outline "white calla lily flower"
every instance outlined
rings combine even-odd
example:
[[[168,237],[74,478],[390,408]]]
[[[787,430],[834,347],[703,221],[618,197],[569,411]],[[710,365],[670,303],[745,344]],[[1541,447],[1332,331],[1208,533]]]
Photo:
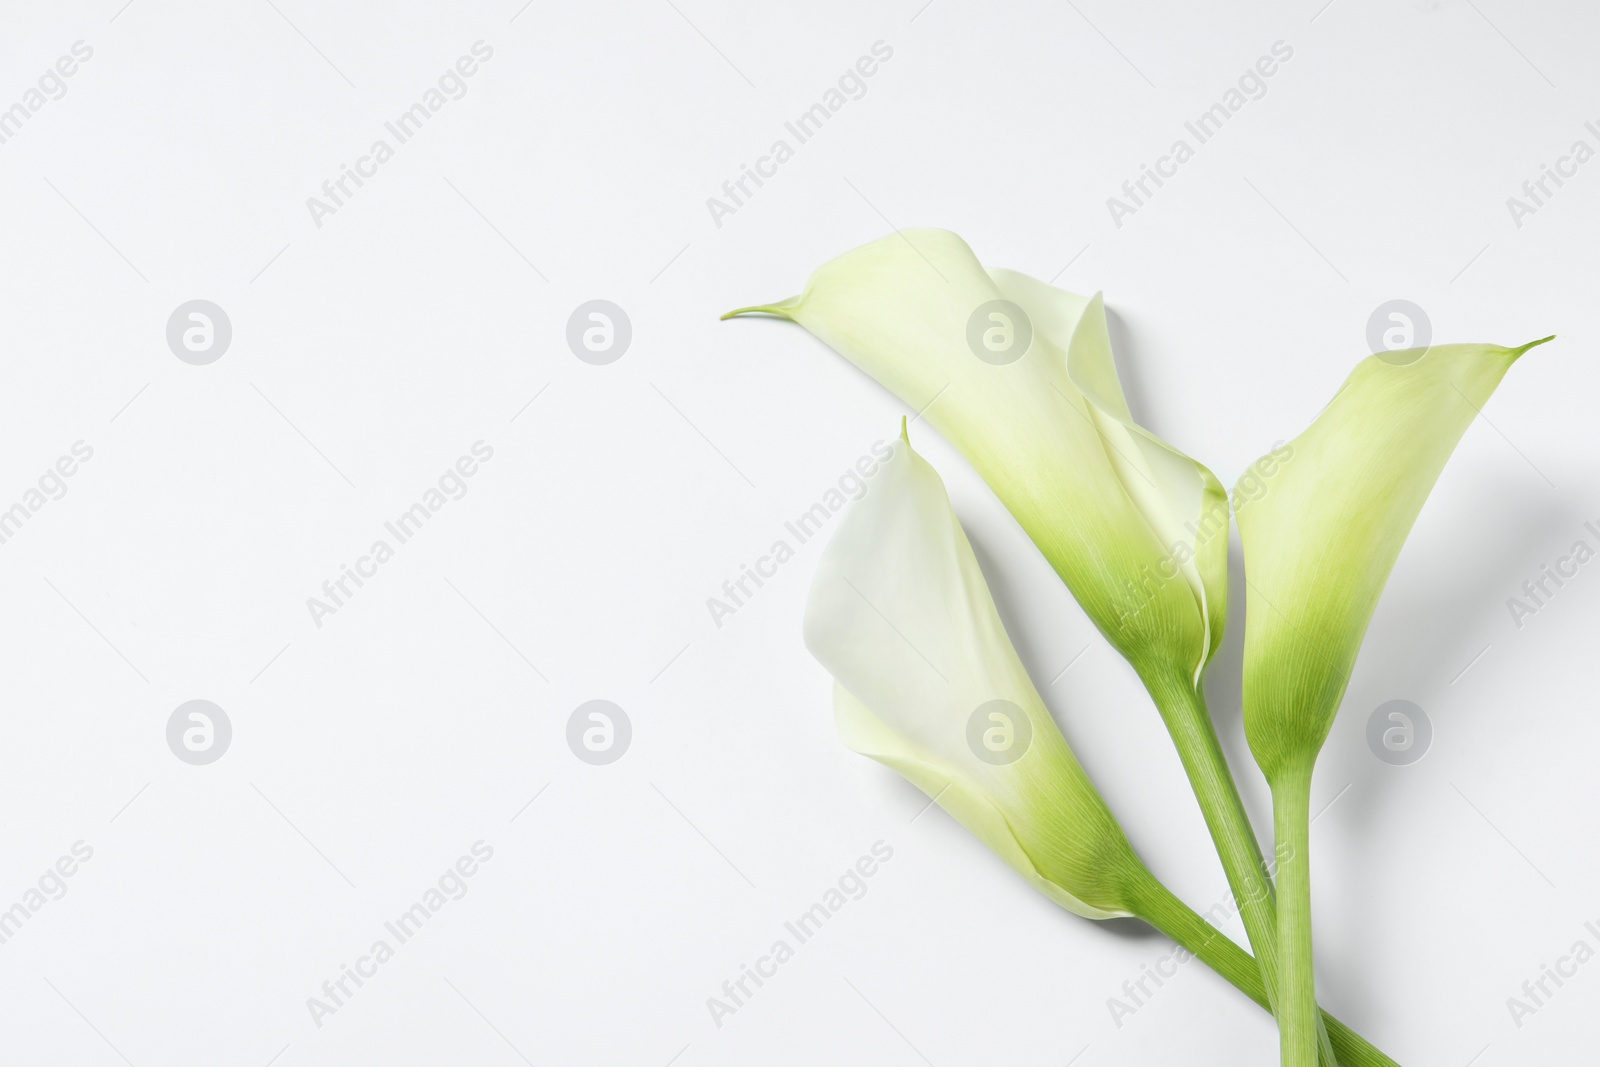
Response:
[[[724,318],[759,311],[799,323],[912,406],[961,450],[1033,539],[1098,627],[1149,682],[1194,686],[1221,639],[1225,619],[1227,518],[1226,495],[1211,472],[1134,423],[1115,371],[1102,298],[1071,294],[1010,270],[985,270],[963,240],[945,230],[909,230],[854,249],[817,269],[800,297],[732,312]]]
[[[1038,890],[1067,910],[1092,919],[1134,915],[1158,928],[1270,1012],[1263,973],[1256,961],[1174,896],[1145,867],[1058,729],[1007,635],[979,565],[936,471],[912,450],[903,432],[866,494],[850,506],[821,557],[807,603],[804,628],[807,647],[835,679],[835,722],[845,745],[896,770],[933,799]],[[1343,1067],[1394,1067],[1393,1061],[1331,1016],[1324,1016],[1334,1051]]]
[[[821,558],[805,613],[806,646],[837,680],[836,723],[846,745],[894,768],[926,792],[1048,897],[1077,914],[1097,919],[1130,914],[1129,881],[1142,870],[1125,837],[1059,732],[1008,638],[978,564],[936,472],[901,439],[866,494],[848,512]]]
[[[1270,781],[1286,770],[1308,770],[1333,723],[1372,615],[1407,536],[1454,448],[1514,362],[1543,339],[1515,348],[1478,344],[1459,344],[1375,355],[1362,360],[1311,425],[1289,444],[1296,458],[1253,486],[1254,500],[1237,512],[1247,571],[1248,624],[1245,643],[1244,716],[1250,745]]]
[[[1517,348],[1463,343],[1375,355],[1361,361],[1309,428],[1290,443],[1295,459],[1253,486],[1257,498],[1237,511],[1246,562],[1248,615],[1243,676],[1243,721],[1252,752],[1272,788],[1279,868],[1277,926],[1281,968],[1279,1008],[1282,1060],[1285,1067],[1304,1067],[1317,1061],[1309,860],[1310,791],[1314,765],[1339,709],[1371,617],[1408,534],[1457,443],[1514,362],[1542,339]]]
[[[1275,918],[1263,858],[1204,705],[1201,674],[1221,643],[1225,624],[1229,514],[1226,495],[1211,471],[1135,424],[1118,379],[1102,297],[1071,294],[1011,270],[986,270],[958,235],[938,230],[910,230],[869,243],[819,267],[798,297],[728,314],[763,313],[790,319],[806,328],[920,412],[971,462],[1056,570],[1095,625],[1140,674],[1174,740],[1237,900],[1269,990],[1275,985]]]

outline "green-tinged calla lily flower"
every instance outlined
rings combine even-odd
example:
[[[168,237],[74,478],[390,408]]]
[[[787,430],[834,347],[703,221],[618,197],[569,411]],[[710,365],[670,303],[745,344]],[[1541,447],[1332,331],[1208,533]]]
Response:
[[[1270,1011],[1262,975],[1253,959],[1170,893],[1146,868],[1062,736],[1010,642],[979,566],[936,471],[912,450],[903,432],[866,494],[847,510],[820,560],[805,612],[805,644],[835,679],[835,723],[846,745],[897,770],[926,793],[1046,896],[1068,910],[1095,919],[1132,915],[1145,919]],[[1325,1020],[1342,1067],[1392,1067],[1394,1062],[1330,1016]]]
[[[1012,271],[984,269],[964,241],[945,230],[910,230],[867,244],[818,268],[800,297],[728,313],[728,317],[757,311],[790,319],[806,328],[920,412],[967,457],[1040,548],[1097,626],[1144,676],[1194,685],[1221,640],[1225,620],[1227,497],[1211,472],[1133,423],[1112,358],[1102,298],[1071,294]]]
[[[1373,356],[1362,361],[1309,428],[1291,442],[1293,461],[1278,467],[1268,455],[1251,471],[1274,470],[1235,494],[1246,565],[1248,624],[1245,643],[1244,714],[1249,742],[1269,781],[1285,769],[1314,758],[1331,728],[1370,619],[1408,533],[1455,446],[1512,364],[1543,338],[1517,349],[1488,345],[1452,345]]]
[[[851,508],[821,558],[805,612],[805,644],[837,681],[836,724],[846,745],[894,768],[927,793],[1042,892],[1067,909],[1094,920],[1132,914],[1131,885],[1143,871],[1124,835],[1058,730],[1005,632],[982,574],[937,473],[901,439],[866,495]]]
[[[1205,708],[1200,682],[1205,666],[1220,646],[1225,624],[1229,509],[1222,487],[1209,470],[1134,423],[1116,372],[1102,298],[1071,294],[1013,271],[985,270],[961,238],[941,230],[911,230],[865,245],[817,268],[801,296],[727,314],[766,313],[798,322],[916,409],[961,450],[1048,559],[1093,622],[1139,673],[1163,716],[1205,817],[1269,989],[1276,986],[1276,915],[1262,854]]]
[[[1362,361],[1310,427],[1290,444],[1294,462],[1277,467],[1272,456],[1252,466],[1250,493],[1236,492],[1246,566],[1248,615],[1243,680],[1244,725],[1251,748],[1272,789],[1278,855],[1278,1014],[1284,1067],[1305,1067],[1317,1060],[1309,866],[1309,801],[1314,762],[1331,728],[1377,601],[1415,519],[1458,441],[1513,363],[1539,340],[1515,349],[1489,345],[1449,345],[1374,356]]]

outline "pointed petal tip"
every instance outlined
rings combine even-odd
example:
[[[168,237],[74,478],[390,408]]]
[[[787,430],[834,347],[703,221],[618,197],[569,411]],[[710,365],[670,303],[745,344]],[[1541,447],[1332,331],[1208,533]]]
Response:
[[[749,314],[763,314],[786,319],[790,318],[789,311],[790,301],[786,301],[768,305],[761,305],[738,308],[725,313],[719,317],[719,321],[725,321],[732,318]]]
[[[1529,342],[1519,347],[1512,349],[1517,359],[1528,351],[1533,348],[1551,341],[1555,339],[1557,335],[1550,335],[1545,337]]]
[[[908,433],[908,420],[906,416],[902,416],[902,424],[900,434],[901,439],[909,446],[910,445]]]

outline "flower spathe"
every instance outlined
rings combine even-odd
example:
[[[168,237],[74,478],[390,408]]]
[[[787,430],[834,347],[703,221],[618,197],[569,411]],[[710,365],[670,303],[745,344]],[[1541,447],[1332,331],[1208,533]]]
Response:
[[[1066,909],[1095,920],[1132,913],[1127,892],[1143,870],[1126,838],[1061,735],[1010,642],[966,536],[952,511],[940,476],[901,438],[864,496],[850,507],[822,556],[807,601],[804,630],[807,647],[836,680],[835,721],[846,745],[895,769],[929,795],[1037,888]]]
[[[1458,442],[1513,363],[1538,341],[1514,349],[1491,345],[1452,345],[1377,355],[1362,360],[1307,430],[1290,443],[1295,462],[1274,469],[1249,505],[1238,510],[1248,589],[1243,684],[1244,727],[1252,752],[1272,788],[1275,837],[1281,860],[1277,873],[1278,1016],[1282,1067],[1313,1067],[1319,1058],[1309,857],[1310,793],[1316,759],[1336,716],[1375,606],[1421,508]]]
[[[1361,361],[1313,423],[1289,444],[1295,458],[1252,489],[1257,499],[1237,511],[1248,583],[1243,695],[1245,727],[1252,750],[1270,782],[1282,767],[1315,758],[1333,722],[1372,614],[1407,536],[1455,446],[1514,361],[1545,338],[1517,348],[1478,344],[1457,344],[1372,356]]]
[[[1211,472],[1134,423],[1116,374],[1102,299],[1068,293],[1016,272],[984,269],[965,242],[945,230],[908,230],[865,245],[817,268],[801,296],[728,314],[763,312],[799,323],[904,400],[961,450],[1029,534],[1100,630],[1146,676],[1178,677],[1192,686],[1219,644],[1225,622],[1227,497]],[[993,330],[1018,349],[999,363],[985,358],[982,347]]]
[[[834,678],[835,724],[846,745],[895,769],[930,796],[1044,895],[1066,909],[1093,920],[1132,914],[1150,923],[1269,1011],[1272,1007],[1258,963],[1178,899],[1146,869],[1050,717],[1008,638],[981,571],[937,474],[908,444],[904,433],[865,495],[851,505],[822,556],[807,602],[804,630],[807,646]],[[1324,1019],[1343,1067],[1394,1067],[1393,1061],[1331,1016]]]

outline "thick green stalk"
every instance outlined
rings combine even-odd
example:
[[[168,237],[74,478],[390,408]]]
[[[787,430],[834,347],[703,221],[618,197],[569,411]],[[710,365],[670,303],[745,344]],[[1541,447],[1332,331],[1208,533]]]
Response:
[[[1315,1024],[1317,1018],[1312,943],[1310,887],[1309,824],[1311,768],[1283,770],[1272,784],[1276,845],[1278,857],[1277,884],[1280,897],[1278,911],[1278,937],[1281,960],[1279,1009],[1278,1014],[1281,1038],[1281,1062],[1284,1067],[1315,1067],[1317,1055]]]
[[[1248,953],[1212,926],[1146,872],[1144,883],[1130,890],[1137,915],[1172,939],[1266,1010],[1271,1011],[1259,965]],[[1324,1012],[1320,1015],[1342,1067],[1398,1067],[1397,1063],[1333,1016]]]
[[[1147,679],[1147,684],[1173,740],[1213,840],[1262,976],[1266,993],[1276,1015],[1279,982],[1278,919],[1272,884],[1256,837],[1221,748],[1201,691],[1183,679]],[[1338,1057],[1324,1028],[1316,1026],[1321,1067],[1338,1067]]]

